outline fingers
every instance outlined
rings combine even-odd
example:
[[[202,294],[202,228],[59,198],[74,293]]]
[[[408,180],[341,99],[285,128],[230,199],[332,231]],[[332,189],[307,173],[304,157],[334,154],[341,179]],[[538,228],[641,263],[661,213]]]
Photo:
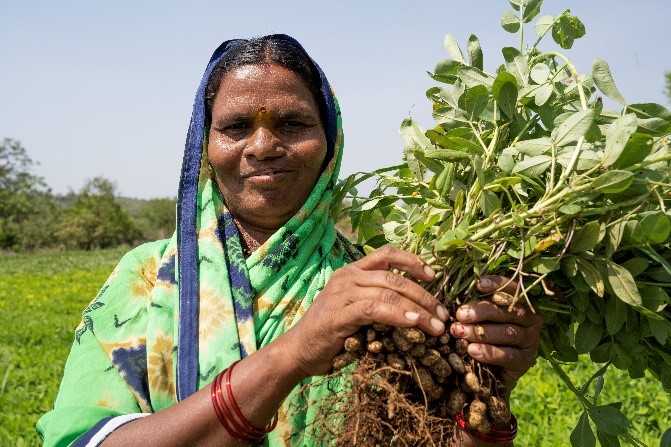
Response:
[[[511,383],[521,377],[530,367],[533,363],[536,357],[536,348],[531,348],[519,349],[517,348],[478,343],[471,343],[468,347],[468,354],[473,358],[483,363],[502,367],[505,374],[504,381]]]
[[[360,300],[355,302],[343,309],[342,317],[347,321],[358,326],[368,325],[377,322],[389,324],[394,326],[405,327],[417,326],[429,334],[436,336],[442,335],[446,329],[444,320],[439,319],[422,308],[406,300],[395,304],[391,304],[383,301],[375,300]]]
[[[483,300],[462,305],[457,311],[455,316],[460,323],[476,323],[483,322],[508,323],[527,327],[531,326],[542,325],[542,318],[526,306],[519,304],[511,308],[498,306],[487,300]]]
[[[423,262],[419,256],[403,251],[396,249],[391,246],[384,246],[352,264],[364,270],[384,270],[397,269],[408,273],[417,279],[424,281],[431,281],[435,276],[435,272],[427,265]]]
[[[511,385],[528,370],[536,357],[543,321],[541,317],[533,313],[526,305],[516,305],[511,308],[497,306],[488,300],[462,305],[456,312],[457,321],[450,326],[450,333],[455,337],[469,340],[468,354],[473,358],[484,363],[501,366],[503,368],[504,382]]]
[[[517,283],[505,277],[496,275],[487,275],[480,277],[476,283],[476,287],[478,291],[484,294],[489,294],[499,290],[512,295],[516,295],[517,291]]]
[[[332,286],[336,284],[340,292],[348,293],[351,306],[341,317],[353,324],[363,325],[378,322],[401,326],[417,326],[433,335],[442,335],[449,314],[443,305],[421,286],[409,278],[387,269],[393,268],[427,280],[431,279],[434,273],[418,256],[389,247],[383,247],[360,260],[336,271],[331,279]]]
[[[431,294],[418,284],[396,273],[389,271],[365,271],[356,276],[355,280],[357,285],[364,288],[373,295],[366,296],[366,298],[377,298],[384,302],[392,304],[396,304],[403,298],[407,299],[411,301],[437,316],[446,318],[447,310],[442,316],[437,309],[440,304]]]
[[[464,324],[458,322],[451,324],[450,332],[454,337],[467,339],[470,343],[482,343],[491,345],[524,348],[535,347],[536,343],[535,339],[538,332],[533,326],[527,327],[511,324]]]

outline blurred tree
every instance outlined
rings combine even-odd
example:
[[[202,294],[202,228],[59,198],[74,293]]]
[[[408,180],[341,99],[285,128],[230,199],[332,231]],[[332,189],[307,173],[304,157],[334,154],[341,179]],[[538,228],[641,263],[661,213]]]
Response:
[[[144,239],[149,240],[157,240],[171,237],[175,229],[176,211],[176,203],[175,199],[161,198],[147,200],[141,208],[139,221]]]
[[[671,104],[671,72],[666,72],[665,75],[665,86],[666,84],[665,92],[668,98],[668,100]]]
[[[56,225],[59,208],[54,202],[49,188],[43,178],[32,173],[32,169],[36,164],[28,155],[26,150],[19,141],[5,137],[0,144],[0,248],[17,250],[34,248],[49,245],[53,242],[53,235]]]
[[[67,247],[85,249],[104,248],[137,242],[141,233],[133,223],[129,215],[116,200],[116,187],[111,181],[102,177],[97,177],[88,181],[76,197],[64,216],[57,234],[58,239]]]

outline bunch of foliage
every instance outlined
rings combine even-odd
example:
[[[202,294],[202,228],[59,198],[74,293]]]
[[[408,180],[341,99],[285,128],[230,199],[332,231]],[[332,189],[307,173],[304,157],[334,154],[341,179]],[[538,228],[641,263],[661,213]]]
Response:
[[[128,214],[119,204],[116,199],[115,186],[111,181],[101,177],[96,177],[88,182],[77,196],[65,215],[56,236],[67,247],[83,249],[104,248],[133,243],[139,238],[140,233]]]
[[[5,137],[0,144],[0,248],[9,249],[18,249],[39,247],[46,245],[52,240],[58,213],[58,208],[53,202],[51,193],[43,178],[32,173],[35,164],[19,141]]]
[[[537,38],[528,46],[524,40],[525,25],[538,17],[543,0],[509,0],[512,8],[504,14],[500,23],[506,31],[519,34],[519,46],[502,48],[503,62],[493,74],[484,71],[482,50],[476,35],[469,36],[465,55],[452,35],[444,40],[450,58],[438,63],[430,77],[445,85],[429,88],[427,96],[432,103],[435,126],[425,131],[410,117],[402,122],[401,133],[406,144],[403,165],[353,175],[340,184],[337,200],[349,196],[352,205],[345,208],[363,246],[370,250],[388,243],[420,255],[438,271],[437,282],[426,287],[439,291],[446,304],[454,306],[478,297],[473,284],[483,274],[504,274],[519,285],[514,301],[523,301],[546,318],[540,350],[584,408],[570,440],[576,446],[619,445],[618,436],[637,446],[642,444],[629,433],[630,422],[616,403],[599,403],[605,372],[612,367],[627,371],[631,378],[642,378],[647,372],[671,392],[671,298],[671,223],[667,206],[671,206],[671,181],[669,177],[671,113],[658,103],[627,103],[617,88],[606,61],[595,59],[591,74],[581,74],[563,51],[542,51],[539,46],[548,34],[564,51],[585,34],[584,24],[567,10],[558,16],[540,16],[533,26]],[[580,389],[574,385],[559,364],[577,361],[581,353],[602,366]],[[355,185],[373,176],[379,181],[369,197],[358,197]],[[606,108],[601,94],[607,97],[620,110]]]

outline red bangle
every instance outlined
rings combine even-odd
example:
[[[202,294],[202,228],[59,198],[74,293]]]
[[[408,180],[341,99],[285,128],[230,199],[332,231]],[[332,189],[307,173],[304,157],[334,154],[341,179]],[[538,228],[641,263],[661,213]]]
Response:
[[[220,373],[211,384],[211,397],[214,410],[220,422],[227,432],[234,438],[238,440],[252,443],[262,441],[266,435],[276,427],[278,419],[278,415],[276,412],[270,423],[263,428],[258,428],[252,425],[247,418],[243,415],[234,398],[231,385],[231,374],[234,367],[239,361],[235,361],[231,366]],[[226,385],[226,394],[222,390],[222,379]]]
[[[455,420],[459,427],[467,433],[478,439],[493,443],[499,443],[501,444],[513,441],[517,434],[518,424],[514,415],[511,415],[510,429],[497,429],[493,428],[487,433],[483,433],[469,428],[464,416],[463,410],[455,416]]]

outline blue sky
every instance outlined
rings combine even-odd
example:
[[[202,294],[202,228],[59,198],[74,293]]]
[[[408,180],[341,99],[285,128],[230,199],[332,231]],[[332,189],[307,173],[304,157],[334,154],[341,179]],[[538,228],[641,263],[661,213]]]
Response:
[[[435,83],[425,74],[447,55],[442,43],[446,33],[453,34],[463,47],[471,33],[481,38],[486,70],[492,71],[502,62],[501,47],[517,45],[517,36],[504,32],[498,22],[509,5],[506,0],[414,1],[254,1],[236,2],[199,0],[187,2],[121,0],[112,2],[4,0],[0,6],[0,137],[20,140],[38,165],[35,170],[58,194],[80,189],[86,180],[100,174],[116,182],[121,195],[143,198],[176,196],[183,146],[195,91],[210,54],[222,40],[281,32],[295,36],[322,67],[338,95],[342,107],[346,146],[341,177],[359,170],[369,170],[400,162],[402,144],[397,130],[402,119],[410,114],[426,127],[431,126],[430,105],[423,92]],[[590,73],[593,58],[605,58],[623,95],[630,102],[657,102],[671,108],[664,94],[664,71],[671,71],[671,49],[668,26],[671,4],[668,0],[639,0],[635,2],[611,2],[592,0],[546,0],[540,13],[555,15],[568,8],[584,22],[588,33],[567,53],[581,72]],[[533,38],[533,30],[528,26],[527,35]]]

